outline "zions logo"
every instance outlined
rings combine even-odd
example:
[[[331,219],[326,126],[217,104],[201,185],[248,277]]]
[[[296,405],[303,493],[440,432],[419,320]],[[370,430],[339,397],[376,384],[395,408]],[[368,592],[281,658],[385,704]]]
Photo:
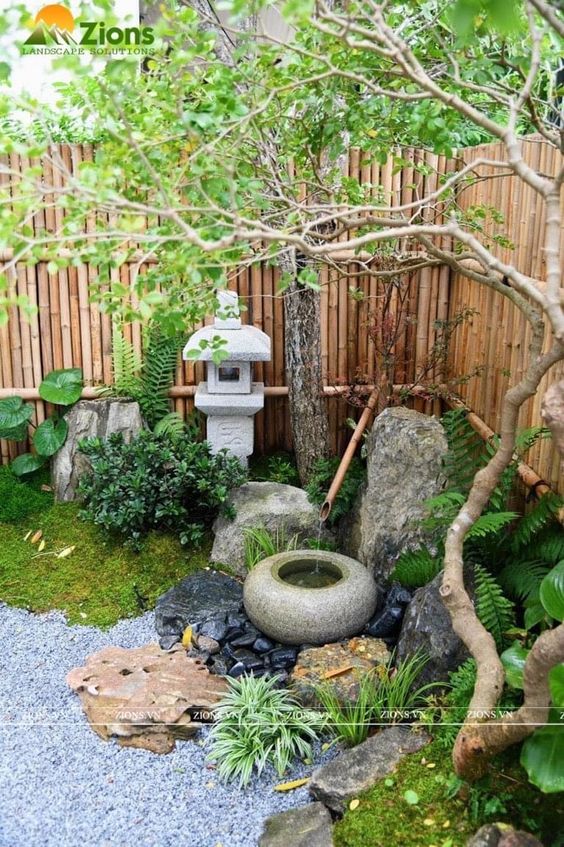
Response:
[[[154,42],[155,38],[152,27],[142,26],[108,26],[102,21],[93,21],[77,22],[68,8],[60,4],[50,4],[40,9],[35,18],[33,31],[23,44],[22,49],[23,54],[74,54],[93,53],[101,55],[131,54],[138,55],[150,55],[153,51],[150,47]]]
[[[41,45],[67,43],[77,43],[71,34],[75,28],[74,18],[69,9],[62,5],[54,4],[43,7],[35,17],[35,28],[29,37],[24,43],[28,45]]]

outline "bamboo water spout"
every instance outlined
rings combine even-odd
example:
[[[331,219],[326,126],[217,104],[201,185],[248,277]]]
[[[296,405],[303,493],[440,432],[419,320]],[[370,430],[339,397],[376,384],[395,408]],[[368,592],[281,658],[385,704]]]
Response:
[[[367,405],[357,423],[351,439],[343,456],[320,511],[320,521],[323,522],[327,519],[330,513],[335,499],[339,491],[353,456],[365,430],[374,412],[380,389],[376,386],[370,395]]]

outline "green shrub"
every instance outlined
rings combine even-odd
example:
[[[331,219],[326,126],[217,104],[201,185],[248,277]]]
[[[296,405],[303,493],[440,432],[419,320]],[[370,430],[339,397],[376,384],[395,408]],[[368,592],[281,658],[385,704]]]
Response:
[[[113,434],[107,440],[89,439],[82,442],[80,448],[90,461],[93,471],[82,476],[79,491],[84,501],[83,516],[110,532],[119,533],[131,547],[139,549],[143,537],[152,529],[171,530],[193,542],[200,528],[209,524],[221,509],[225,512],[229,489],[245,482],[246,474],[236,457],[224,452],[212,455],[208,442],[196,442],[188,435],[170,436],[144,431],[129,443],[125,443],[121,434]]]
[[[335,500],[327,522],[332,525],[351,509],[358,493],[360,486],[364,483],[366,474],[364,465],[359,459],[353,458]],[[310,502],[321,506],[325,500],[326,494],[340,464],[340,457],[334,457],[330,459],[320,459],[315,463],[312,476],[306,488]]]
[[[26,520],[30,515],[35,514],[49,507],[52,501],[52,496],[48,493],[39,491],[26,482],[19,481],[9,466],[0,466],[0,522],[7,523],[18,523]]]
[[[247,785],[255,768],[259,775],[267,763],[272,763],[281,777],[295,756],[311,758],[311,744],[317,737],[317,730],[320,726],[320,715],[304,710],[287,689],[278,689],[276,678],[244,676],[239,679],[227,679],[231,689],[215,708],[217,720],[210,733],[211,749],[208,758],[217,762],[219,776],[224,779],[238,779],[241,787]]]
[[[278,483],[296,486],[300,487],[300,479],[296,464],[291,459],[278,455],[268,457],[266,474],[261,479]]]

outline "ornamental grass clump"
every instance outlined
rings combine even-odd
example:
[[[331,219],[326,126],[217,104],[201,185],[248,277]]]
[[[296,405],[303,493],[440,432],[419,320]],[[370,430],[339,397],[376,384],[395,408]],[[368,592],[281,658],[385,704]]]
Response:
[[[303,709],[288,689],[279,689],[276,677],[264,677],[244,676],[238,679],[228,679],[230,690],[215,708],[217,720],[210,733],[211,748],[208,758],[216,762],[219,776],[226,780],[238,779],[240,787],[248,785],[254,770],[260,774],[269,762],[276,768],[278,775],[282,776],[294,758],[310,759],[312,754],[311,745],[324,721],[318,713]]]
[[[300,541],[298,533],[288,537],[283,527],[271,532],[263,527],[252,527],[243,529],[244,539],[244,551],[245,565],[248,571],[252,570],[256,565],[264,559],[279,553],[298,549]]]
[[[418,710],[426,706],[429,693],[439,683],[429,683],[416,688],[416,682],[428,661],[426,656],[417,652],[395,668],[372,671],[363,675],[359,681],[357,699],[342,702],[328,682],[316,688],[317,696],[327,714],[327,728],[334,737],[348,746],[353,747],[367,739],[371,726],[382,724],[395,724],[414,717],[414,710]]]

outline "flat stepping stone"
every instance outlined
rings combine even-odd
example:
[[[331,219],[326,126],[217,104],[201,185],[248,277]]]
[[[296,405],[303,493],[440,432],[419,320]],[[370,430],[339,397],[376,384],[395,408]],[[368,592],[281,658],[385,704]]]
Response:
[[[332,835],[332,822],[331,815],[322,803],[316,802],[300,807],[269,817],[265,822],[263,832],[259,840],[259,847],[334,847]]]
[[[186,627],[213,618],[219,618],[221,614],[237,610],[242,601],[243,592],[241,583],[226,574],[211,570],[202,570],[190,575],[171,588],[157,600],[155,611],[155,623],[158,636],[181,636]]]
[[[227,685],[222,678],[211,674],[200,660],[188,658],[185,651],[180,644],[167,653],[154,643],[144,647],[131,649],[108,647],[88,657],[86,665],[72,670],[67,676],[67,683],[78,695],[93,730],[104,740],[114,738],[123,746],[140,747],[156,753],[167,753],[174,749],[176,739],[185,739],[193,736],[216,704],[227,691]]]
[[[309,784],[309,789],[312,796],[333,811],[340,814],[344,813],[350,800],[373,787],[376,782],[393,772],[403,757],[416,752],[430,742],[429,736],[412,730],[406,726],[395,726],[383,730],[362,743],[338,756],[329,763],[314,771]]]

